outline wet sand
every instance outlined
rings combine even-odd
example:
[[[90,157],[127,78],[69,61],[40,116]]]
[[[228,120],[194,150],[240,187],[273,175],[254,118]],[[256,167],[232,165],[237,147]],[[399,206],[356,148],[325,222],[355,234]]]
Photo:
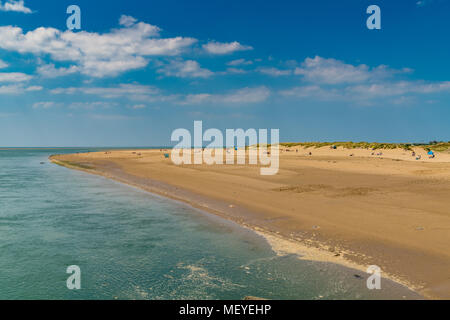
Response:
[[[377,265],[382,269],[383,275],[402,283],[430,298],[450,298],[450,170],[450,154],[439,154],[433,159],[428,159],[424,151],[420,162],[411,156],[411,152],[402,150],[371,150],[281,148],[279,175],[261,177],[258,165],[187,165],[177,166],[164,157],[165,150],[128,150],[52,156],[51,160],[58,164],[111,178],[164,196],[179,200],[251,228],[266,237],[278,252],[299,253],[306,259],[334,262],[364,271],[368,265]],[[418,148],[416,154],[423,153]]]

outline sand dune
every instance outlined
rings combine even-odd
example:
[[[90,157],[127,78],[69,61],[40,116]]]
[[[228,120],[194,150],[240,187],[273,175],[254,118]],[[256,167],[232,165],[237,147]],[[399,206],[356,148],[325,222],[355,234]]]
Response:
[[[270,235],[268,239],[280,250],[296,252],[296,244],[303,253],[323,259],[356,266],[378,265],[390,276],[413,287],[429,298],[450,298],[450,154],[437,152],[435,159],[429,159],[422,148],[415,149],[416,155],[412,157],[412,152],[398,149],[386,150],[311,148],[282,148],[279,174],[275,176],[260,176],[258,166],[244,165],[188,165],[176,166],[162,155],[168,151],[152,150],[128,150],[57,156],[52,157],[53,161],[63,165],[101,175],[134,185],[155,193],[181,200]],[[421,155],[421,159],[416,161],[417,155]]]

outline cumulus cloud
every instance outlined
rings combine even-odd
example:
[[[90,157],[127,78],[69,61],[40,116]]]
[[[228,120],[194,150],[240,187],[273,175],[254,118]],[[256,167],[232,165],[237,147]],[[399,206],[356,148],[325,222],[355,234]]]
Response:
[[[9,65],[7,63],[0,59],[0,69],[7,68]]]
[[[107,101],[96,101],[92,102],[73,102],[67,105],[68,109],[83,109],[87,110],[104,109],[108,109],[110,108],[118,105],[118,103]],[[34,109],[49,109],[57,107],[61,107],[65,105],[64,104],[59,102],[49,101],[43,101],[41,102],[37,102],[32,105],[33,110]]]
[[[359,104],[370,105],[387,99],[394,104],[400,104],[399,101],[403,104],[414,100],[411,96],[418,95],[423,95],[441,93],[450,93],[450,81],[429,83],[422,81],[389,81],[380,83],[364,84],[351,84],[347,86],[338,88],[331,86],[310,85],[294,87],[286,90],[281,90],[279,93],[283,96],[301,98],[310,98],[322,101],[342,101]]]
[[[253,64],[253,62],[242,58],[240,59],[233,60],[227,63],[227,65],[232,66],[236,66],[249,65]]]
[[[0,11],[18,12],[28,14],[32,13],[32,10],[26,7],[24,3],[24,0],[7,0],[3,3],[4,2],[0,1]]]
[[[256,70],[260,73],[276,77],[283,76],[285,76],[293,74],[293,71],[288,69],[280,69],[272,67],[261,67]]]
[[[300,85],[276,92],[283,97],[313,99],[320,101],[337,101],[367,105],[371,103],[389,102],[393,104],[404,104],[415,100],[411,96],[441,93],[450,93],[450,81],[435,82],[411,80],[405,80],[411,69],[392,69],[384,65],[373,67],[362,65],[353,65],[334,59],[329,59],[318,57],[312,58],[307,58],[300,64],[291,64],[283,69],[271,67],[263,67],[255,69],[255,71],[273,76],[283,76],[295,74],[303,75]],[[78,94],[95,95],[107,99],[121,98],[130,100],[129,107],[134,105],[138,109],[151,102],[163,102],[186,105],[203,105],[207,104],[222,105],[257,104],[265,101],[272,95],[272,91],[265,86],[255,87],[248,87],[224,93],[211,93],[205,92],[189,94],[167,94],[153,86],[132,83],[118,85],[110,87],[80,87],[58,88],[50,91],[54,94]],[[207,78],[215,74],[246,73],[246,69],[230,68],[222,72],[213,72],[200,66],[197,61],[178,58],[172,58],[164,63],[158,64],[157,72],[165,76],[171,76],[183,78]],[[57,68],[52,64],[42,66],[42,75],[46,70],[50,74],[62,72],[68,72],[68,68]],[[241,65],[245,60],[237,59],[235,65]],[[13,87],[2,89],[8,91],[14,91]]]
[[[295,68],[295,73],[303,75],[306,84],[279,91],[282,96],[323,101],[343,101],[363,105],[371,105],[379,103],[401,104],[412,103],[417,95],[422,95],[444,93],[450,93],[450,81],[435,82],[412,80],[405,80],[405,76],[413,72],[413,70],[406,68],[398,70],[382,65],[372,68],[365,65],[351,65],[335,59],[326,59],[318,56],[314,58],[307,58],[300,67]]]
[[[283,90],[279,92],[282,96],[294,97],[299,98],[312,98],[320,100],[335,100],[343,98],[342,92],[334,88],[323,88],[318,85],[308,85],[304,86],[297,86],[289,89]]]
[[[148,57],[155,56],[176,56],[194,44],[198,40],[191,38],[180,37],[166,38],[159,38],[160,29],[155,26],[141,22],[135,22],[130,18],[121,16],[122,27],[103,34],[83,31],[75,33],[69,30],[63,32],[57,29],[41,27],[25,33],[20,27],[6,26],[0,27],[0,48],[21,53],[30,53],[38,55],[46,54],[56,61],[69,61],[77,63],[80,73],[94,77],[99,77],[113,76],[126,71],[142,68],[148,65]]]
[[[152,86],[133,84],[123,84],[113,87],[79,87],[59,88],[51,90],[51,94],[59,95],[63,94],[70,95],[78,95],[82,94],[89,95],[93,95],[107,99],[111,99],[124,98],[132,101],[136,101],[134,105],[132,103],[130,108],[135,109],[142,109],[147,107],[147,103],[154,102],[162,102],[185,105],[200,105],[210,103],[225,105],[252,104],[266,101],[272,93],[266,86],[254,87],[247,87],[223,93],[207,93],[166,95],[158,89]],[[109,106],[112,103],[107,102]]]
[[[421,81],[401,81],[397,82],[381,83],[374,84],[360,85],[348,87],[346,91],[349,93],[357,95],[363,95],[367,97],[382,97],[395,96],[412,93],[413,94],[427,94],[443,92],[450,92],[450,81],[433,83],[428,83]]]
[[[251,46],[247,46],[243,45],[236,41],[228,43],[222,43],[213,41],[203,45],[203,49],[207,52],[211,54],[222,55],[234,53],[234,52],[239,51],[251,50],[253,49]]]
[[[165,38],[161,37],[161,29],[157,26],[142,22],[131,16],[122,15],[119,20],[119,27],[104,33],[90,32],[86,31],[74,32],[67,30],[63,31],[50,27],[41,27],[28,31],[16,26],[0,26],[0,49],[25,54],[35,54],[38,58],[37,74],[45,78],[54,78],[77,73],[97,78],[113,77],[125,72],[145,68],[153,57],[176,57],[190,50],[198,40],[190,37],[173,37]],[[172,58],[170,62],[159,68],[158,73],[168,76],[187,78],[207,78],[213,75],[212,71],[201,67],[197,61]],[[238,51],[254,49],[252,47],[243,45],[238,42],[221,43],[213,41],[203,45],[204,50],[211,54],[218,55],[224,55]],[[253,62],[242,59],[238,59],[227,64],[230,66],[247,65]],[[0,69],[8,65],[0,60]],[[70,66],[66,67],[55,67],[62,64]]]
[[[304,76],[305,79],[311,82],[333,84],[362,82],[368,80],[370,76],[369,68],[365,65],[354,66],[335,59],[327,59],[317,56],[314,58],[307,58],[302,64],[302,66],[295,69],[295,74]]]
[[[37,73],[41,75],[42,77],[47,78],[54,78],[64,76],[71,74],[76,73],[80,70],[77,66],[71,66],[67,68],[62,67],[60,68],[56,68],[54,64],[47,64],[45,65],[39,66],[37,69]]]
[[[122,15],[119,20],[119,24],[126,27],[130,27],[136,23],[138,21],[134,17],[125,15]]]
[[[14,84],[9,84],[0,86],[0,95],[13,95],[22,94],[25,92],[39,91],[43,89],[41,86],[26,86],[22,83],[18,83]]]
[[[43,88],[42,86],[32,86],[25,88],[25,91],[30,92],[40,91],[44,89]]]
[[[0,82],[24,82],[29,80],[33,77],[32,76],[22,73],[16,72],[12,72],[14,73],[0,73]]]
[[[207,69],[201,68],[200,64],[193,60],[185,60],[187,61],[179,60],[173,60],[168,64],[157,70],[157,72],[166,76],[171,76],[183,78],[207,78],[213,75],[213,72]]]
[[[122,84],[112,87],[80,87],[58,88],[49,91],[53,94],[67,94],[71,95],[80,93],[90,95],[96,95],[105,98],[111,99],[123,97],[133,98],[140,97],[144,99],[159,93],[159,89],[152,86],[136,84]]]
[[[221,72],[221,74],[226,74],[224,75],[231,74],[244,74],[248,73],[248,71],[240,68],[227,68],[225,72]]]
[[[237,104],[250,104],[262,102],[268,99],[271,93],[269,89],[263,86],[259,87],[251,88],[248,87],[237,90],[232,91],[224,94],[210,94],[206,93],[198,94],[189,94],[179,103],[184,104],[203,104],[207,103],[222,104],[232,105]]]
[[[300,67],[296,67],[294,71],[295,75],[302,75],[305,81],[320,84],[330,84],[334,85],[341,84],[362,83],[369,82],[375,82],[389,78],[399,74],[407,74],[412,72],[413,70],[406,68],[399,70],[391,69],[384,65],[371,68],[364,64],[356,65],[348,64],[342,61],[331,58],[327,59],[319,56],[312,58],[306,58]]]
[[[23,86],[19,85],[2,85],[4,86],[0,86],[0,95],[11,94],[18,94],[23,92],[24,90]]]

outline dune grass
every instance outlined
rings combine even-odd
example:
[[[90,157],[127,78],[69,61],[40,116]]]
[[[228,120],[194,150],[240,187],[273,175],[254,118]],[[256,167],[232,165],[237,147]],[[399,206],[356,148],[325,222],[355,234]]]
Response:
[[[292,147],[299,146],[307,148],[336,147],[342,147],[348,149],[369,149],[373,150],[382,149],[395,149],[412,150],[413,147],[420,147],[426,150],[431,150],[440,152],[450,150],[450,142],[431,142],[428,144],[399,143],[388,143],[366,142],[349,142],[309,142],[287,143],[280,143],[281,146],[286,147]]]
[[[425,145],[425,149],[440,152],[450,151],[450,141],[448,142],[438,142],[430,144],[426,146]]]
[[[51,161],[56,164],[64,167],[73,168],[77,168],[87,170],[94,169],[94,167],[84,163],[79,163],[70,161],[58,160],[51,158]]]

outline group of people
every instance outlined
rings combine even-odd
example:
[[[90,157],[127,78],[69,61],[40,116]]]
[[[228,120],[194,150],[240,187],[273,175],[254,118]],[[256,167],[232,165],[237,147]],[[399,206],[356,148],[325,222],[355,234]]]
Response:
[[[432,150],[429,150],[427,153],[428,156],[430,160],[431,159],[435,158],[436,155],[435,154]],[[413,151],[412,154],[413,157],[416,157],[416,160],[421,160],[421,155],[416,155],[416,152]]]

